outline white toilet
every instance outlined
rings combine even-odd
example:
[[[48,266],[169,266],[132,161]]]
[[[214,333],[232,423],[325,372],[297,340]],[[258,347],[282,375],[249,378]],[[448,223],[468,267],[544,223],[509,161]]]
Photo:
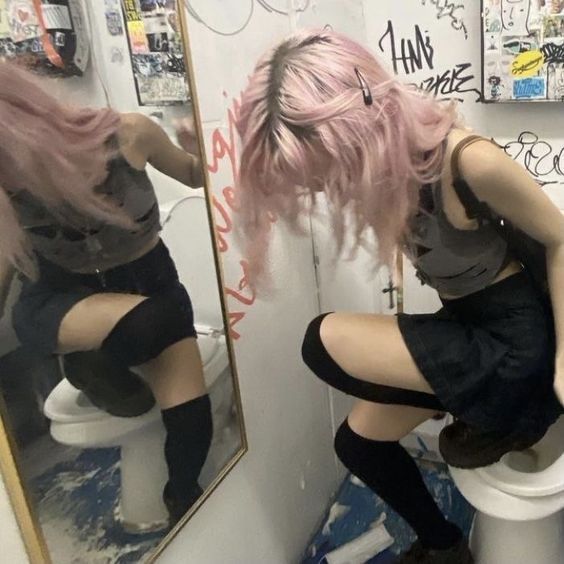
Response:
[[[168,516],[162,498],[162,491],[167,479],[167,470],[163,454],[165,434],[158,407],[139,417],[123,418],[110,415],[94,407],[81,392],[64,379],[49,395],[44,406],[44,413],[51,422],[50,428],[52,437],[62,444],[82,448],[121,447],[121,478],[120,519],[129,531],[146,531],[160,528],[166,524]],[[230,378],[225,378],[229,365],[229,361],[208,223],[205,199],[201,191],[194,192],[161,208],[163,227],[162,237],[174,258],[181,280],[187,287],[193,303],[199,348],[201,352],[206,383],[211,398],[215,431],[219,431],[232,416],[232,389]]]
[[[453,479],[462,494],[476,509],[470,543],[477,564],[564,564],[564,415],[550,429],[545,437],[536,445],[527,451],[508,453],[498,464],[475,470],[450,469]]]

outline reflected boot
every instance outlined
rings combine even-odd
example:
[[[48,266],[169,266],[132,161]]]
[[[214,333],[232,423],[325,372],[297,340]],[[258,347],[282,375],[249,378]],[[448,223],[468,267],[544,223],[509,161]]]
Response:
[[[71,353],[63,356],[61,360],[64,376],[71,384],[82,392],[94,406],[114,416],[121,417],[136,417],[148,412],[155,404],[155,399],[147,383],[139,376],[117,362],[105,350],[95,350]]]
[[[408,551],[399,557],[396,564],[473,564],[474,560],[468,546],[466,539],[462,539],[454,546],[450,548],[441,550],[425,548],[420,541],[416,541]]]
[[[198,480],[210,449],[213,433],[213,425],[211,411],[211,403],[208,394],[177,406],[162,411],[162,418],[167,434],[165,445],[165,457],[169,472],[169,480],[164,489],[163,498],[169,512],[171,525],[175,525],[195,503],[202,493]]]
[[[491,465],[497,462],[506,454],[513,451],[523,451],[533,446],[542,439],[547,430],[524,435],[522,431],[517,432],[499,433],[483,431],[456,419],[455,422],[443,428],[439,436],[439,449],[446,463],[453,467],[465,469],[472,469]]]
[[[165,486],[163,493],[163,500],[169,514],[169,523],[170,527],[174,527],[198,500],[203,493],[203,489],[197,483],[195,488],[191,494],[186,497],[181,498],[173,493],[170,481]]]

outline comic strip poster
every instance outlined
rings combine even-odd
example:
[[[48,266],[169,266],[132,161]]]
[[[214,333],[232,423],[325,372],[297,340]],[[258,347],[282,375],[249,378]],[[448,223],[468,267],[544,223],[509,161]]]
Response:
[[[487,102],[529,101],[564,101],[564,0],[482,0],[482,27],[483,99]]]
[[[189,99],[181,33],[179,21],[177,0],[122,0],[125,24],[139,104],[143,106],[159,106],[186,103]]]

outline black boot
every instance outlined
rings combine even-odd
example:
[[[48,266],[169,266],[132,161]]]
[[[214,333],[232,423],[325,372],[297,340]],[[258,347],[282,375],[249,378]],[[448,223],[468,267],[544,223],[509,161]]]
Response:
[[[102,350],[69,353],[62,357],[62,366],[64,375],[71,384],[82,392],[94,406],[112,415],[119,417],[136,417],[148,412],[155,404],[155,399],[147,383],[139,376],[131,372],[128,368],[117,363],[109,354]]]
[[[401,555],[397,561],[397,564],[473,564],[474,560],[467,543],[466,539],[462,539],[459,543],[448,549],[432,549],[426,548],[418,541],[414,543],[407,553]]]
[[[533,446],[542,439],[546,431],[531,433],[526,435],[521,432],[496,433],[483,431],[459,420],[443,428],[439,437],[439,449],[446,463],[451,466],[464,469],[472,469],[491,465],[497,462],[506,454],[513,451],[523,451]]]
[[[174,527],[199,499],[203,493],[203,491],[197,483],[192,493],[187,496],[182,498],[174,494],[169,481],[166,485],[163,492],[163,500],[167,508],[169,515],[169,523],[170,527]]]

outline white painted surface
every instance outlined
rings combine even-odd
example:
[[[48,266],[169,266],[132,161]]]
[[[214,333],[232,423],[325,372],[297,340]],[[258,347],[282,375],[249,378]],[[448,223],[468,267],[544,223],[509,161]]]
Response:
[[[0,560],[4,562],[10,562],[10,564],[23,564],[28,562],[26,551],[20,533],[17,522],[10,503],[4,481],[0,475],[0,544],[3,556]]]
[[[297,562],[314,530],[319,523],[343,474],[334,461],[332,445],[332,429],[327,387],[313,377],[303,364],[299,352],[305,326],[319,311],[318,307],[311,239],[293,237],[277,225],[272,264],[277,291],[272,300],[261,300],[247,307],[231,296],[228,303],[232,312],[243,311],[247,316],[234,327],[242,335],[236,344],[237,359],[250,451],[159,560],[164,563],[247,564],[283,564]],[[190,33],[207,142],[217,127],[228,138],[229,132],[225,117],[232,99],[239,94],[258,57],[265,49],[290,31],[293,19],[281,15],[269,14],[255,2],[255,13],[248,28],[235,38],[221,37],[191,19]],[[237,289],[241,276],[240,257],[228,233],[229,250],[223,254],[227,287]],[[213,188],[219,202],[225,206],[222,189],[232,183],[232,171],[224,158],[217,173],[212,175]],[[206,22],[212,26],[228,31],[236,21],[228,17],[227,8]],[[218,80],[226,96],[215,95]],[[281,10],[285,2],[270,2]],[[233,2],[218,2],[211,3],[233,6]],[[226,222],[218,215],[218,225]],[[208,160],[212,153],[208,145]],[[201,7],[204,2],[193,2]]]

